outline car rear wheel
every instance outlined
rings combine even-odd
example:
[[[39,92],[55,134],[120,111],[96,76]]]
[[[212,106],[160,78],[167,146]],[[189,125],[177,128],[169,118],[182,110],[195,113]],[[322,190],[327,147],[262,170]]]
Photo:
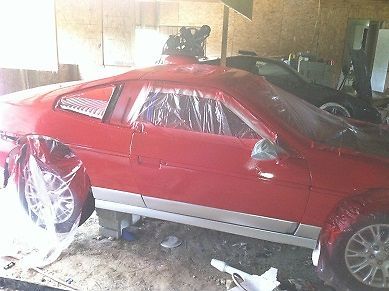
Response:
[[[381,290],[389,290],[389,220],[387,215],[381,215],[377,217],[373,215],[363,222],[352,226],[351,231],[341,234],[336,243],[335,251],[330,259],[332,268],[338,280],[342,282],[342,285],[349,290],[362,290],[366,291]]]
[[[351,116],[350,112],[347,108],[343,106],[338,103],[334,102],[329,102],[320,106],[320,109],[324,110],[334,115],[344,117],[350,118]]]

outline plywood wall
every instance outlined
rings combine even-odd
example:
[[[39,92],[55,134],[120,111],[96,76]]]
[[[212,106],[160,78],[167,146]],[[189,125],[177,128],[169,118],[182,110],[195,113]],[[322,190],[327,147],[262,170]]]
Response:
[[[56,8],[59,60],[61,64],[78,64],[83,78],[93,77],[97,69],[107,65],[128,66],[133,63],[135,29],[136,25],[145,26],[165,25],[174,26],[199,26],[206,24],[211,26],[212,32],[207,45],[207,51],[209,56],[220,56],[221,47],[223,8],[222,4],[202,2],[161,2],[130,0],[55,0]],[[236,54],[240,49],[256,51],[259,55],[270,56],[278,56],[300,51],[310,51],[325,59],[332,59],[336,61],[336,72],[340,71],[344,50],[347,26],[349,19],[389,20],[389,0],[254,0],[253,20],[249,21],[234,11],[230,11],[228,55]],[[6,79],[4,70],[0,79]]]
[[[212,32],[208,42],[208,55],[215,56],[220,54],[223,11],[223,4],[213,3],[184,1],[179,3],[169,2],[141,2],[133,0],[112,1],[108,0],[56,0],[57,12],[59,57],[61,63],[80,63],[85,62],[101,64],[104,59],[102,55],[102,45],[109,53],[106,60],[108,64],[130,64],[133,60],[131,59],[135,25],[150,26],[164,25],[179,26],[199,26],[206,24],[211,26]],[[324,58],[341,62],[344,48],[347,25],[349,19],[356,18],[382,20],[389,19],[389,0],[254,0],[253,20],[249,21],[237,13],[231,10],[229,31],[228,54],[236,54],[240,49],[256,51],[259,55],[270,56],[287,55],[292,52],[310,51]]]
[[[348,21],[356,18],[361,19],[382,20],[389,19],[389,0],[383,0],[263,0],[254,0],[254,7],[253,20],[249,21],[234,11],[230,11],[230,18],[228,54],[236,54],[239,49],[256,51],[259,55],[271,56],[287,55],[292,52],[309,51],[322,58],[336,60],[336,72],[340,70],[345,44],[346,33]],[[220,4],[211,5],[202,3],[196,4],[180,3],[178,12],[181,25],[200,25],[206,23],[211,23],[213,37],[209,41],[209,55],[220,54],[219,46],[221,39],[222,11]]]
[[[101,0],[56,0],[57,35],[59,62],[63,64],[79,64],[102,63],[102,52],[101,48],[102,44],[101,34],[102,22],[102,17]]]

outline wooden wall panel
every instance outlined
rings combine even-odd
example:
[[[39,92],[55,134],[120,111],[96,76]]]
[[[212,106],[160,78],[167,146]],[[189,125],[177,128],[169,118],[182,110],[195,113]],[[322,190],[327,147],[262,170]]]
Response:
[[[178,25],[179,19],[179,3],[173,2],[162,2],[160,3],[159,14],[159,24],[162,25],[170,26],[174,26]]]
[[[287,56],[290,52],[303,51],[311,51],[318,26],[315,25],[318,19],[318,0],[306,0],[303,5],[298,0],[287,1],[283,0],[282,19],[282,27],[280,39],[280,53]]]
[[[282,26],[282,16],[279,12],[282,7],[282,0],[276,0],[272,1],[255,1],[253,16],[253,21],[251,22],[236,13],[232,13],[232,18],[234,21],[234,25],[231,31],[230,37],[232,38],[231,53],[237,53],[239,49],[256,51],[258,53],[264,55],[274,55],[279,53],[280,39],[280,33]]]
[[[230,22],[229,31],[228,54],[235,54],[241,49],[255,51],[262,56],[270,56],[287,55],[292,52],[309,51],[322,58],[335,60],[337,73],[340,72],[344,49],[347,26],[349,20],[355,18],[361,19],[382,20],[389,20],[389,0],[263,0],[254,0],[253,18],[251,22],[234,12],[230,11]],[[212,29],[211,36],[208,41],[210,55],[216,55],[220,54],[222,6],[218,4],[208,4],[180,3],[179,16],[179,25],[200,25],[206,23],[210,25]]]

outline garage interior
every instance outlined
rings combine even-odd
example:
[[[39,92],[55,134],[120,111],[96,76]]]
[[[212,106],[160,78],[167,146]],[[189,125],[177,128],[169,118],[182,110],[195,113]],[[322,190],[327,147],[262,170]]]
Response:
[[[2,31],[11,31],[14,36],[10,41],[22,51],[27,46],[34,46],[31,54],[25,53],[27,58],[34,55],[24,67],[46,67],[46,71],[1,69],[0,93],[4,94],[51,83],[95,78],[116,72],[123,72],[135,65],[152,65],[161,54],[161,48],[169,35],[177,33],[179,28],[183,26],[200,27],[206,23],[212,30],[207,42],[207,54],[208,58],[220,56],[223,21],[223,5],[214,1],[70,1],[55,0],[55,4],[50,1],[40,7],[35,3],[33,12],[19,12],[26,13],[15,18],[12,9],[16,9],[17,5],[2,8]],[[284,57],[306,51],[324,61],[332,60],[333,64],[328,84],[337,85],[344,60],[348,58],[350,48],[359,49],[365,29],[369,36],[368,52],[371,68],[373,65],[379,29],[388,29],[389,8],[386,0],[326,1],[311,0],[302,2],[296,1],[255,1],[251,21],[231,8],[229,16],[227,55],[235,55],[241,50],[256,52],[259,56]],[[33,20],[38,13],[43,20],[35,25]],[[2,60],[3,65],[9,63],[21,60]],[[388,78],[386,78],[383,87],[388,89]],[[46,40],[41,43],[35,43],[33,39]],[[46,31],[38,30],[40,26],[46,26]],[[47,68],[56,69],[51,74]],[[55,8],[54,15],[50,9]]]
[[[389,124],[389,0],[253,0],[252,8],[246,16],[237,0],[228,6],[217,0],[64,0],[18,1],[4,0],[0,4],[0,95],[51,84],[83,80],[92,80],[123,73],[134,68],[155,65],[169,36],[177,34],[181,27],[199,28],[208,24],[212,30],[205,42],[207,59],[220,58],[224,51],[227,57],[249,52],[262,57],[281,59],[293,67],[310,82],[337,89],[342,85],[342,90],[351,95],[356,95],[354,74],[350,64],[353,50],[363,50],[366,54],[367,77],[372,91],[372,105],[380,112],[383,124]],[[262,274],[272,267],[278,270],[279,290],[335,290],[323,283],[316,275],[311,258],[311,249],[265,241],[177,223],[98,210],[77,231],[72,242],[56,261],[42,268],[26,268],[13,256],[0,257],[0,290],[228,290],[235,285],[230,276],[211,267],[211,259],[218,259],[250,274]],[[169,235],[179,239],[176,248],[167,248],[160,245]],[[122,229],[126,229],[126,235],[122,237]]]

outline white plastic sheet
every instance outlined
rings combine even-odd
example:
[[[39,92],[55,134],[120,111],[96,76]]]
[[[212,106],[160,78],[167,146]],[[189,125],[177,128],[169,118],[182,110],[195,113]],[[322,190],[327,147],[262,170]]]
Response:
[[[11,153],[9,157],[10,176],[6,187],[0,191],[0,230],[2,234],[0,242],[0,256],[11,256],[19,259],[21,264],[26,267],[42,267],[55,261],[61,253],[73,240],[75,233],[80,222],[81,210],[78,196],[87,183],[84,166],[68,147],[50,138],[39,136],[28,136],[21,139],[16,147]]]
[[[275,268],[271,268],[263,274],[259,276],[257,275],[251,275],[246,278],[245,279],[241,284],[241,286],[238,286],[231,289],[228,291],[242,291],[242,287],[246,289],[248,291],[271,291],[273,290],[281,284],[277,281],[277,276],[278,270]]]
[[[277,280],[277,276],[278,270],[275,268],[271,268],[263,274],[259,276],[257,275],[252,275],[244,272],[238,269],[232,267],[226,264],[225,262],[214,259],[211,260],[211,265],[220,271],[227,273],[234,277],[235,276],[239,276],[243,281],[240,285],[229,290],[232,291],[240,291],[244,290],[249,291],[272,291],[281,284]]]

